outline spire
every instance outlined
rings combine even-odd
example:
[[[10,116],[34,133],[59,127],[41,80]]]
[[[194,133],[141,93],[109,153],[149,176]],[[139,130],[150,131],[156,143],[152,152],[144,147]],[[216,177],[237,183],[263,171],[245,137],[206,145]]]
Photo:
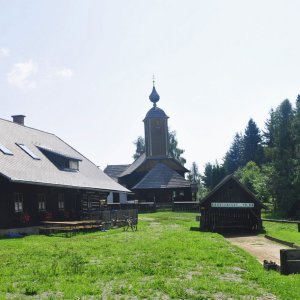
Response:
[[[158,102],[160,98],[160,97],[155,88],[155,78],[153,74],[153,88],[151,93],[149,97],[150,101],[153,102],[153,106],[156,107],[156,102]]]

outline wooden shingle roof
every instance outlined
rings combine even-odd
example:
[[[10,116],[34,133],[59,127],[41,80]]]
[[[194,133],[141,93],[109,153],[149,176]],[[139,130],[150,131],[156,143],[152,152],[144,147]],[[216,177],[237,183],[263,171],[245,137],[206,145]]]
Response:
[[[142,179],[142,180],[133,187],[132,190],[143,189],[159,189],[164,188],[162,189],[175,188],[183,188],[190,187],[190,182],[188,181],[182,176],[162,163],[157,163],[154,168],[149,171]]]
[[[108,166],[104,169],[104,173],[106,174],[116,181],[118,181],[118,177],[131,165],[125,164],[127,165],[106,165]]]

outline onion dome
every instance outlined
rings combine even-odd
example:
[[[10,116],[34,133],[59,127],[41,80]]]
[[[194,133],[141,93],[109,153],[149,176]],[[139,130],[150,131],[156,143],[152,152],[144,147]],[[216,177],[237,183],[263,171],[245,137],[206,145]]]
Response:
[[[160,97],[156,90],[154,85],[153,84],[153,88],[151,93],[149,97],[150,101],[153,102],[153,106],[155,107],[156,106],[156,102],[158,102],[160,98]]]

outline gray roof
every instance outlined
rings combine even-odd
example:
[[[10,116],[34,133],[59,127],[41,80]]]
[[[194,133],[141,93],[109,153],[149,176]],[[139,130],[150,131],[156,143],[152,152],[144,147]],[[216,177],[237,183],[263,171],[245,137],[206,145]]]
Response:
[[[171,169],[162,163],[158,163],[158,164],[144,176],[142,180],[133,187],[132,190],[139,189],[157,189],[164,188],[162,189],[175,188],[185,188],[190,187],[190,182],[183,177],[175,171]]]
[[[106,165],[108,166],[104,169],[104,173],[106,174],[116,181],[118,181],[118,179],[119,175],[127,169],[130,165],[126,164],[128,165]]]
[[[4,176],[13,182],[18,182],[34,184],[49,185],[107,191],[116,191],[129,192],[127,189],[117,183],[104,173],[93,163],[65,142],[53,134],[45,132],[32,128],[20,125],[6,120],[0,119],[0,143],[11,151],[14,155],[5,155],[0,150],[0,175]],[[69,171],[57,168],[43,153],[43,149],[58,155],[77,160],[79,164],[79,171]],[[39,159],[34,159],[19,147],[16,143],[23,144],[27,146]]]
[[[140,157],[136,159],[133,163],[120,174],[119,175],[118,177],[122,177],[130,174],[134,171],[145,162],[146,158],[146,154],[144,152]]]
[[[128,168],[124,169],[124,171],[118,175],[118,178],[123,177],[127,175],[129,175],[136,171],[141,167],[151,170],[157,161],[161,162],[178,171],[179,170],[185,172],[189,172],[189,170],[188,170],[175,159],[171,157],[167,156],[146,157],[146,154],[144,153],[130,165],[129,166]]]
[[[145,122],[145,119],[152,118],[165,118],[165,119],[169,118],[164,111],[156,106],[153,107],[148,111],[144,120]]]

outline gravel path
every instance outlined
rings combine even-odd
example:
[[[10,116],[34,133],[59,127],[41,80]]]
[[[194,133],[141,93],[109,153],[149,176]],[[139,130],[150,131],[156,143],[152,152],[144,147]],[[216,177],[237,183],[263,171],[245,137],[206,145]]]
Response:
[[[280,249],[285,249],[290,248],[286,246],[269,240],[262,236],[241,236],[237,237],[226,237],[226,239],[235,245],[243,249],[249,253],[257,258],[260,263],[263,263],[263,260],[273,261],[280,265]]]

